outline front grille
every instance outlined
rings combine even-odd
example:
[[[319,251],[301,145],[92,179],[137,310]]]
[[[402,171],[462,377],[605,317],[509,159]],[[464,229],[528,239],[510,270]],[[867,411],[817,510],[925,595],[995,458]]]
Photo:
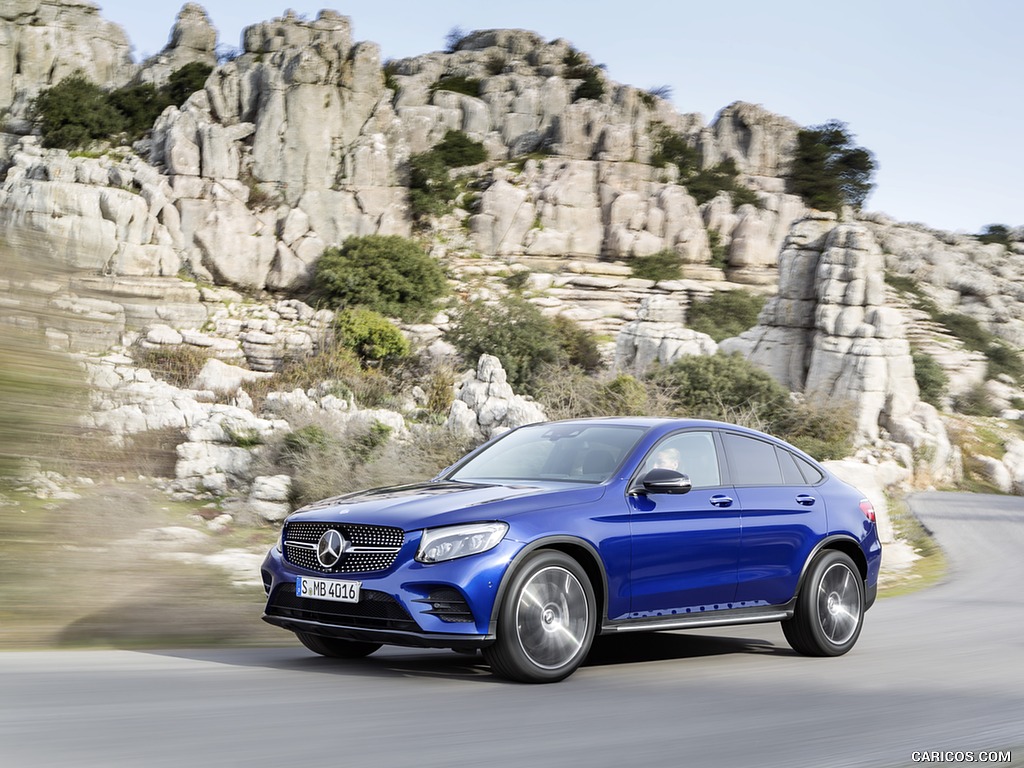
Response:
[[[338,524],[319,522],[296,521],[286,525],[284,532],[284,553],[286,562],[305,569],[330,574],[369,572],[385,570],[393,564],[404,541],[404,532],[399,528],[358,524]],[[348,546],[337,563],[328,569],[318,561],[316,548],[321,536],[329,529],[338,530],[347,541]]]
[[[266,614],[273,616],[313,621],[325,624],[359,628],[410,631],[418,631],[418,627],[404,608],[389,594],[372,590],[362,590],[358,603],[347,603],[319,600],[297,596],[293,584],[281,584],[273,591],[266,608]]]
[[[462,595],[455,589],[448,587],[442,587],[432,591],[426,599],[419,599],[414,602],[428,604],[431,608],[423,613],[436,616],[446,623],[473,623],[473,616],[471,610]]]

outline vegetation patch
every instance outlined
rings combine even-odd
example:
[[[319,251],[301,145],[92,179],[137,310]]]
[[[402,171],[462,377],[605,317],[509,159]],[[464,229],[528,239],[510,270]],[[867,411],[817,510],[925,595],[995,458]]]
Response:
[[[445,335],[466,361],[473,365],[482,354],[492,354],[500,360],[514,390],[532,393],[538,385],[544,368],[549,365],[567,365],[593,371],[601,364],[594,338],[568,318],[553,319],[544,315],[535,305],[518,295],[509,295],[493,305],[477,300],[470,303],[454,314],[451,330]]]
[[[151,84],[130,85],[108,92],[78,73],[69,76],[53,87],[41,91],[32,104],[31,113],[40,130],[43,146],[70,149],[85,147],[94,141],[121,138],[129,142],[136,140],[146,133],[166,107],[182,105],[192,93],[202,89],[212,70],[211,66],[193,61],[172,73],[166,84],[158,88]]]
[[[480,90],[482,83],[481,79],[467,77],[460,75],[445,75],[429,86],[429,91],[432,97],[438,91],[446,91],[458,93],[476,98],[480,96]]]
[[[191,387],[192,383],[210,359],[210,354],[204,349],[188,344],[177,344],[145,348],[139,347],[133,351],[133,357],[137,365],[147,369],[156,377],[176,387],[186,389]]]
[[[919,389],[921,399],[940,409],[947,394],[949,381],[945,372],[932,356],[918,349],[911,348],[912,358],[914,366],[914,376]]]
[[[687,315],[687,325],[692,329],[709,335],[717,342],[736,336],[755,325],[765,302],[765,297],[745,290],[718,291],[706,299],[695,302],[689,307]]]
[[[339,248],[327,248],[316,264],[313,279],[314,295],[332,308],[364,307],[389,317],[397,317],[408,322],[415,322],[428,317],[433,311],[437,300],[447,292],[447,282],[442,267],[414,241],[398,236],[371,235],[350,238]]]
[[[364,362],[394,362],[408,354],[410,347],[409,342],[397,327],[380,314],[371,310],[359,307],[354,309],[346,309],[337,313],[334,323],[334,329],[338,343],[351,350]]]
[[[440,216],[449,211],[460,192],[460,186],[451,176],[451,169],[475,165],[484,162],[487,158],[486,150],[481,143],[471,139],[463,132],[449,130],[438,145],[426,152],[413,155],[410,159],[409,201],[413,217],[420,222],[432,216]]]
[[[605,94],[605,83],[601,72],[601,68],[590,63],[586,56],[574,49],[569,49],[563,59],[565,70],[564,75],[567,80],[583,80],[574,90],[572,98],[573,102],[585,99],[601,100]]]
[[[802,197],[807,205],[822,211],[840,212],[844,204],[859,209],[874,186],[872,179],[876,166],[872,152],[855,145],[846,124],[837,120],[832,120],[824,124],[800,130],[797,135],[797,143],[788,180],[789,191]]]
[[[675,165],[679,173],[679,181],[699,205],[714,199],[721,191],[729,194],[735,208],[743,204],[750,204],[763,209],[763,203],[757,193],[739,182],[739,173],[733,158],[728,158],[708,168],[702,168],[699,152],[683,134],[672,130],[664,124],[652,124],[653,150],[650,163],[656,167]]]
[[[629,263],[631,273],[633,277],[655,281],[679,280],[683,278],[683,272],[680,255],[671,249],[665,249],[650,255],[633,257]]]

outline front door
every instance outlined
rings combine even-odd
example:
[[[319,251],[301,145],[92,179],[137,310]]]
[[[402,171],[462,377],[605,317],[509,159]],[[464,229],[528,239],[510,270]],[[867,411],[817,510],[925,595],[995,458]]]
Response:
[[[659,442],[645,459],[638,477],[655,467],[674,469],[690,477],[693,488],[686,494],[628,495],[632,554],[630,618],[683,615],[730,608],[735,596],[740,537],[741,513],[740,505],[731,487],[723,485],[714,433],[708,429],[676,433]]]

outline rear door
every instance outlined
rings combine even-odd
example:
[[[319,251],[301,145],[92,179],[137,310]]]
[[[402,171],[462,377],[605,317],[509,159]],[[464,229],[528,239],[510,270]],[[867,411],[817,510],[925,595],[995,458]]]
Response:
[[[819,490],[804,477],[794,454],[772,442],[743,434],[722,431],[722,439],[736,496],[742,506],[742,532],[740,544],[736,600],[741,605],[761,604],[774,605],[784,604],[794,596],[803,565],[816,544],[827,532],[826,508]]]

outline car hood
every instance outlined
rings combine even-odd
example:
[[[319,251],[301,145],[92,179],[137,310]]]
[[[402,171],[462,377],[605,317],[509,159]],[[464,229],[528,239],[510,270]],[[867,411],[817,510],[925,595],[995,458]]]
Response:
[[[497,484],[438,481],[369,490],[321,501],[302,508],[290,517],[289,521],[308,520],[386,525],[411,530],[468,522],[502,519],[527,512],[596,501],[604,494],[604,487],[591,484],[578,484],[533,482],[510,484]]]

